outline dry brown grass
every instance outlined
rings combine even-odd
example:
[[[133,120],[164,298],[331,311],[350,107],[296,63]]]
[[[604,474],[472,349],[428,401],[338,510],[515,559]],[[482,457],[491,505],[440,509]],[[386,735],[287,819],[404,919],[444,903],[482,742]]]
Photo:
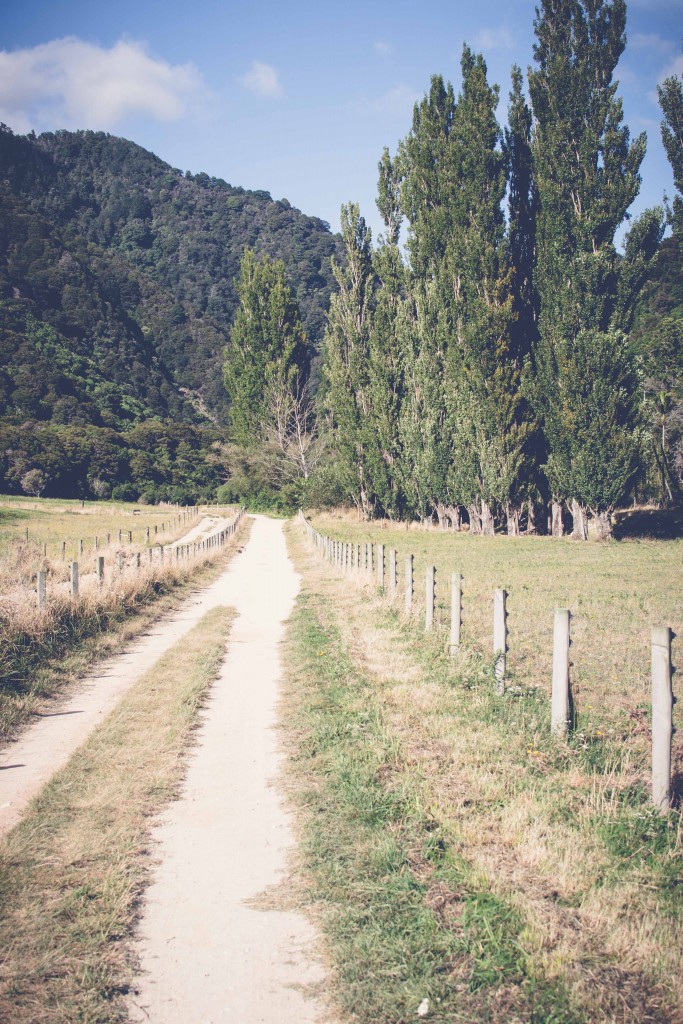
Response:
[[[299,567],[305,570],[306,589],[324,627],[339,634],[356,670],[365,678],[385,727],[396,744],[396,756],[381,778],[387,792],[418,791],[425,818],[445,843],[445,855],[474,885],[493,894],[520,915],[524,925],[518,939],[524,954],[526,977],[536,984],[558,986],[568,1000],[567,1016],[534,1016],[534,1020],[661,1022],[683,1021],[683,987],[680,974],[683,919],[680,886],[683,863],[681,823],[677,813],[662,821],[643,799],[642,743],[625,750],[621,740],[587,745],[551,741],[543,700],[531,688],[496,699],[486,662],[471,655],[451,660],[444,654],[444,634],[424,638],[419,624],[407,623],[380,597],[373,583],[345,579],[303,547],[298,535],[291,539]],[[598,566],[598,590],[613,595],[607,621],[618,620],[630,608],[627,634],[633,635],[632,615],[643,610],[619,599],[619,585],[605,567],[630,564],[640,570],[634,585],[646,575],[641,551],[593,548],[584,556],[572,546],[537,554],[536,585],[552,595],[571,578],[584,607],[595,608],[586,566]],[[456,544],[458,569],[485,577],[486,585],[470,584],[482,597],[494,582],[507,583],[514,595],[523,595],[525,545],[499,540],[510,547],[507,578],[496,579],[498,568],[486,564],[486,549]],[[525,1020],[513,987],[501,976],[492,993],[482,992],[478,1009],[470,1007],[468,1019]],[[421,552],[421,564],[434,555],[453,555],[452,537],[439,544],[411,535],[401,548]],[[435,907],[461,906],[461,897],[439,882],[430,897]],[[434,866],[411,858],[411,871],[427,885]],[[585,684],[600,688],[605,703],[611,699],[610,688],[591,674]],[[567,562],[565,582],[555,580],[548,569]],[[400,532],[381,531],[381,542],[400,544]],[[525,600],[526,613],[545,608],[545,601]],[[348,522],[336,535],[352,538],[355,529]],[[355,536],[366,539],[368,531],[356,526]],[[487,552],[499,555],[498,541]],[[650,594],[660,591],[649,579]],[[661,610],[671,596],[663,592]],[[470,625],[478,619],[470,607]]]
[[[132,688],[120,704],[33,802],[24,820],[0,843],[0,948],[0,1019],[17,1024],[103,1024],[127,1019],[122,996],[133,973],[129,940],[148,873],[147,847],[152,816],[176,794],[184,771],[184,755],[207,691],[217,673],[233,613],[229,608],[213,609]]]
[[[155,608],[155,616],[165,607],[164,600],[182,594],[192,582],[199,582],[229,558],[249,534],[244,519],[240,528],[224,547],[211,549],[196,558],[178,561],[166,557],[164,562],[144,562],[137,569],[134,555],[122,571],[110,561],[105,572],[105,584],[99,588],[93,579],[84,581],[78,599],[71,599],[66,586],[48,576],[48,601],[46,609],[38,610],[35,593],[27,588],[18,588],[0,598],[0,738],[8,739],[46,699],[63,689],[74,671],[81,669],[95,657],[111,652],[112,634],[121,633],[127,639],[151,619],[145,610]]]

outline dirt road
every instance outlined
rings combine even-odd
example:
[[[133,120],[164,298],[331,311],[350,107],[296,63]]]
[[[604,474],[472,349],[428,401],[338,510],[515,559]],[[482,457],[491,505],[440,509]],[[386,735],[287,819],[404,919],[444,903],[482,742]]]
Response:
[[[279,643],[300,584],[287,555],[281,522],[256,517],[247,549],[234,560],[222,585],[222,600],[240,613],[232,629],[228,653],[199,730],[181,798],[169,806],[154,833],[158,863],[152,886],[147,890],[141,919],[139,951],[142,967],[130,1005],[131,1020],[163,1024],[258,1024],[305,1024],[320,1019],[320,1006],[311,989],[321,982],[324,974],[314,955],[316,937],[312,926],[299,914],[259,908],[254,902],[270,887],[286,881],[287,854],[293,844],[290,819],[277,786],[280,762],[275,731],[280,670]]]
[[[7,832],[20,820],[28,803],[115,706],[124,694],[174,643],[194,626],[211,607],[228,603],[223,597],[226,577],[225,573],[214,583],[186,600],[177,612],[163,618],[146,634],[124,651],[100,663],[53,712],[44,713],[14,742],[0,750],[0,834]],[[201,522],[213,526],[215,519],[205,519]]]

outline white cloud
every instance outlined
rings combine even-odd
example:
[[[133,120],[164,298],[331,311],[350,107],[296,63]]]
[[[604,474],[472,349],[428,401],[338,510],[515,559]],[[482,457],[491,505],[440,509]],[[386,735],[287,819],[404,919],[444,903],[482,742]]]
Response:
[[[377,40],[373,45],[374,51],[381,57],[386,58],[391,53],[392,49],[391,45],[382,40]]]
[[[661,84],[665,78],[672,76],[678,76],[679,78],[683,76],[683,54],[678,54],[664,67],[660,73],[658,80]]]
[[[409,115],[412,111],[414,104],[422,98],[423,94],[403,85],[399,85],[390,89],[374,101],[371,106],[375,112],[391,116]]]
[[[635,32],[628,37],[628,47],[639,50],[646,50],[657,55],[668,54],[674,50],[675,44],[670,40],[664,38],[657,33],[647,33]]]
[[[508,51],[513,49],[515,44],[514,37],[511,31],[503,26],[495,29],[482,29],[475,34],[473,41],[475,47],[484,50],[491,50]]]
[[[251,66],[245,75],[241,77],[240,81],[242,85],[257,95],[268,98],[279,98],[284,94],[280,83],[277,70],[271,65],[257,61],[253,61]]]
[[[19,132],[60,128],[86,128],[112,130],[130,115],[146,115],[161,121],[174,121],[185,115],[205,90],[202,77],[192,64],[172,65],[149,56],[139,42],[121,40],[108,49],[73,37],[65,37],[28,49],[0,52],[0,119]]]

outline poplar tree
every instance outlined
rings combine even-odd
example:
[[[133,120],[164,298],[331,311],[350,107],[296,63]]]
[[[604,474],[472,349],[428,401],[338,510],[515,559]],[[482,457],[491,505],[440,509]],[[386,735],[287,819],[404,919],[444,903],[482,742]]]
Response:
[[[514,313],[502,202],[506,191],[508,157],[501,148],[502,134],[495,115],[499,89],[488,84],[485,60],[465,46],[462,57],[462,88],[456,103],[452,88],[435,76],[429,95],[415,109],[413,129],[400,150],[406,167],[402,203],[410,220],[409,249],[418,298],[420,347],[432,352],[434,381],[430,389],[443,435],[432,443],[433,457],[428,462],[434,476],[434,504],[440,520],[446,515],[457,522],[458,505],[468,506],[471,532],[493,533],[493,509],[497,504],[506,512],[511,533],[518,529],[521,479],[529,430],[521,394],[520,358],[514,350],[511,335]]]
[[[379,172],[377,205],[385,225],[385,235],[380,237],[378,247],[373,254],[375,285],[374,308],[369,336],[368,361],[369,429],[375,444],[370,473],[381,510],[393,519],[405,512],[405,497],[402,486],[403,458],[399,433],[399,423],[404,392],[406,332],[408,328],[408,313],[406,303],[406,270],[398,245],[402,218],[399,199],[401,177],[398,162],[391,159],[389,152],[386,148],[378,165]]]
[[[673,171],[674,185],[678,194],[674,197],[672,221],[675,234],[683,234],[683,82],[681,78],[674,75],[667,78],[657,90],[660,104],[664,117],[661,130],[663,144]]]
[[[332,268],[339,290],[331,299],[323,345],[321,408],[328,420],[337,456],[341,482],[348,496],[361,510],[365,517],[374,515],[377,504],[373,481],[373,469],[376,473],[376,440],[372,435],[369,418],[370,410],[369,378],[368,367],[374,281],[372,258],[371,233],[356,203],[341,207],[342,238],[345,248],[345,266],[339,266],[333,259]]]
[[[283,260],[271,261],[266,254],[260,261],[249,248],[244,251],[237,288],[239,305],[225,351],[224,381],[230,400],[230,419],[234,441],[246,448],[255,448],[262,442],[268,423],[273,394],[295,394],[305,383],[309,369],[309,354],[297,304],[286,280]]]
[[[550,451],[545,468],[554,501],[554,532],[560,532],[560,501],[571,502],[576,536],[587,537],[586,509],[593,513],[603,534],[609,534],[609,512],[625,496],[639,471],[638,408],[633,396],[635,381],[626,339],[645,269],[661,237],[660,212],[650,211],[634,224],[621,259],[613,240],[640,188],[639,168],[645,153],[645,134],[632,141],[622,118],[622,107],[612,75],[625,46],[625,0],[542,0],[536,19],[535,70],[529,70],[529,86],[535,124],[532,148],[538,201],[536,283],[540,298],[539,335],[534,354],[535,379],[532,393]]]

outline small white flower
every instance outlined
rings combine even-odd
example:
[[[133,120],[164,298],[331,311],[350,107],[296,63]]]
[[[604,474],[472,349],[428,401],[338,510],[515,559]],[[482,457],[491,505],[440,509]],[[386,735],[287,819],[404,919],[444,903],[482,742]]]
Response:
[[[429,1011],[429,999],[425,998],[420,1004],[418,1008],[417,1013],[418,1017],[426,1017]]]

